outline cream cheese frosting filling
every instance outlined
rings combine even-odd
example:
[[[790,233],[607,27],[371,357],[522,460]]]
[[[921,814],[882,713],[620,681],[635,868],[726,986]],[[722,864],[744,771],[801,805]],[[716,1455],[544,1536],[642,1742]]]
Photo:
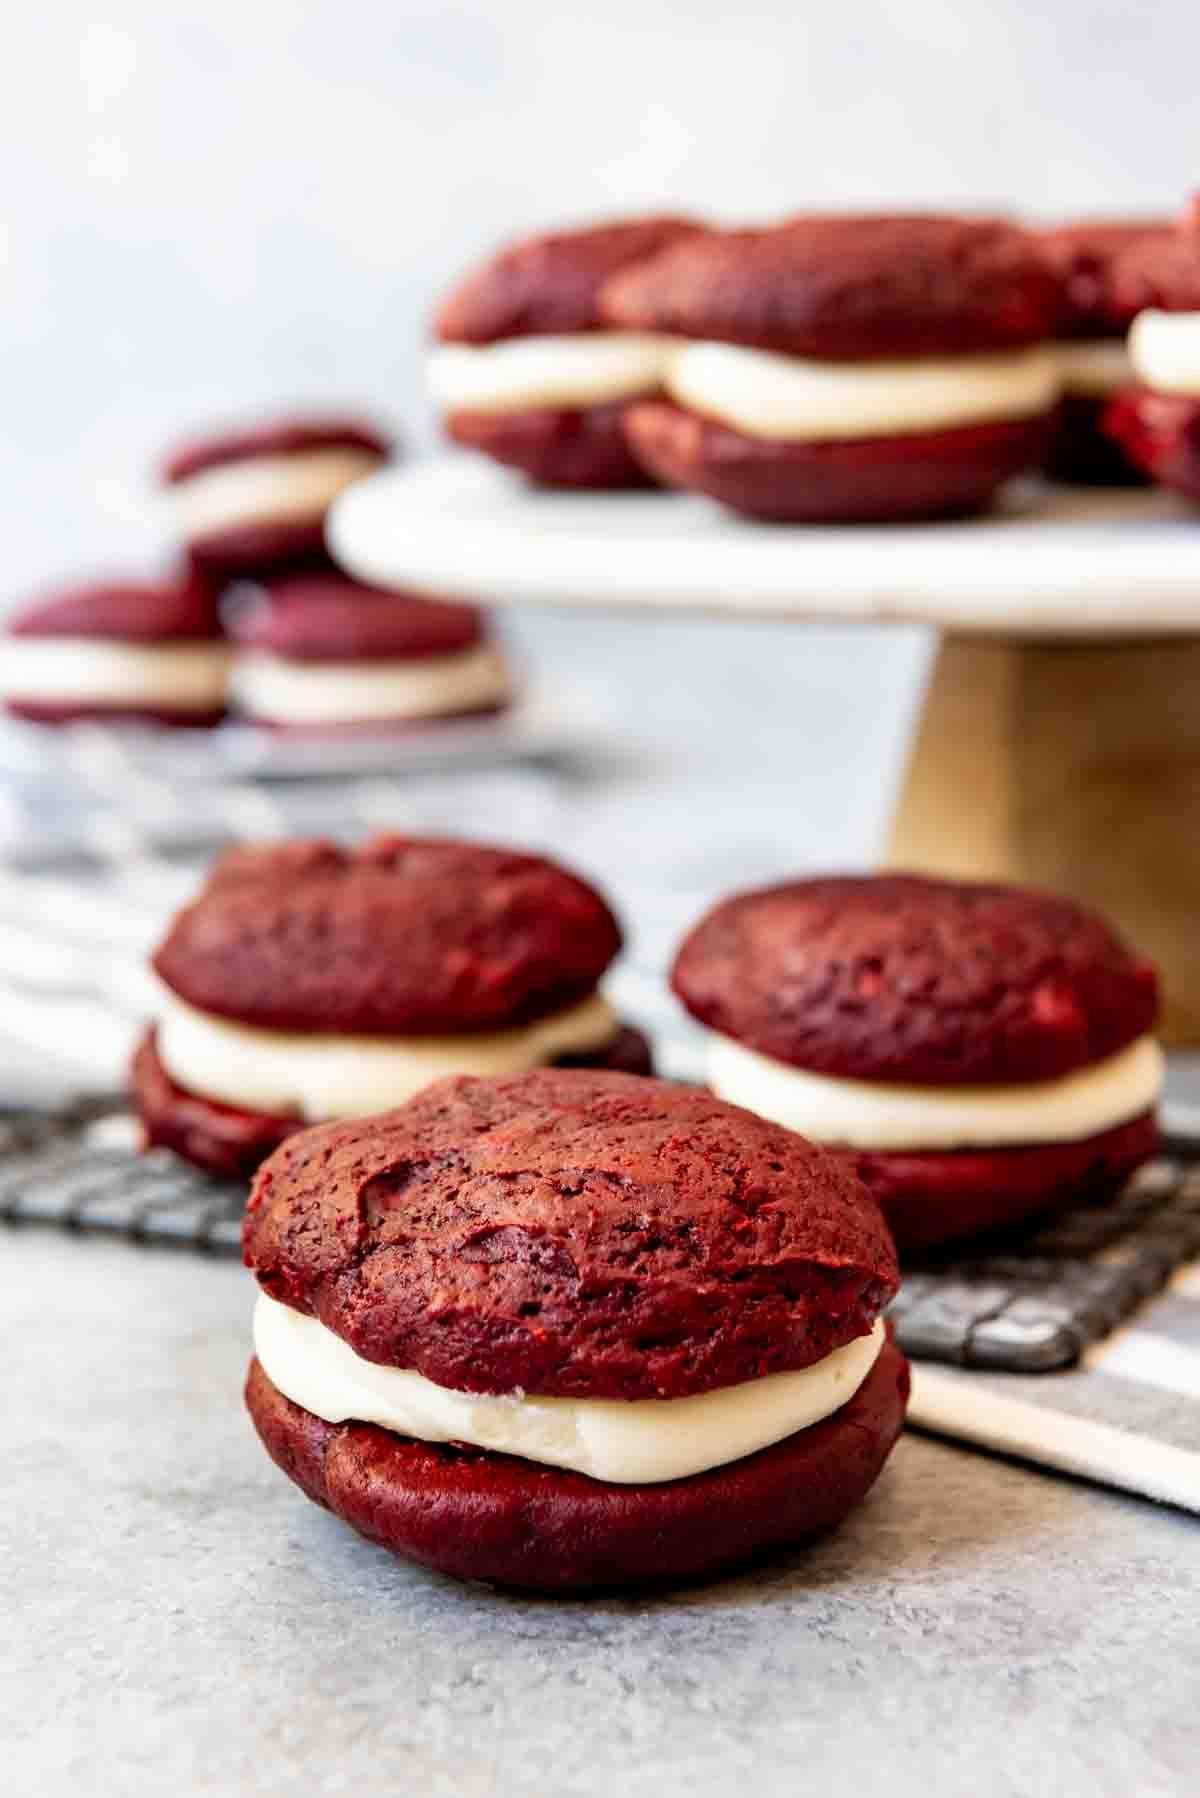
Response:
[[[476,710],[502,702],[510,691],[504,663],[495,649],[484,645],[450,655],[374,661],[299,661],[256,650],[241,653],[233,671],[232,692],[243,710],[254,717],[285,725],[315,725],[413,719]]]
[[[169,486],[165,498],[178,531],[187,541],[202,539],[232,527],[264,522],[288,522],[322,514],[350,483],[380,466],[381,456],[365,449],[345,446],[243,458],[207,468]]]
[[[444,410],[504,414],[542,407],[579,407],[614,401],[653,391],[661,385],[666,365],[679,348],[679,339],[652,333],[594,331],[584,333],[513,338],[486,345],[441,344],[429,357],[429,383],[433,397]]]
[[[1160,1096],[1166,1067],[1155,1039],[1145,1036],[1110,1057],[1061,1078],[1035,1083],[940,1088],[828,1076],[791,1066],[712,1032],[708,1044],[708,1082],[714,1094],[817,1141],[869,1151],[940,1151],[1071,1142],[1087,1139],[1152,1109]]]
[[[0,696],[16,701],[99,705],[115,708],[194,712],[220,710],[224,705],[229,656],[224,646],[211,642],[132,643],[103,638],[9,637],[0,642]]]
[[[1200,311],[1169,313],[1152,309],[1140,313],[1134,321],[1129,338],[1129,350],[1134,370],[1138,378],[1153,389],[1164,393],[1200,397]]]
[[[689,1397],[627,1401],[468,1393],[439,1386],[415,1372],[368,1362],[319,1321],[260,1293],[254,1317],[254,1352],[271,1381],[286,1398],[329,1423],[353,1421],[375,1424],[399,1435],[430,1442],[459,1442],[623,1484],[645,1484],[683,1478],[738,1460],[829,1417],[850,1400],[873,1368],[886,1339],[883,1322],[813,1365]]]
[[[1044,345],[1011,352],[899,360],[843,361],[817,360],[699,340],[686,345],[670,358],[662,380],[667,392],[678,404],[753,437],[783,441],[841,440],[910,434],[1035,416],[1052,408],[1059,395],[1059,372],[1053,349]]]
[[[1054,346],[1063,390],[1066,394],[1103,399],[1133,379],[1133,365],[1125,341],[1120,338],[1056,342]]]
[[[620,1024],[608,1003],[597,993],[574,1005],[505,1031],[443,1036],[377,1037],[277,1031],[245,1025],[193,1008],[169,992],[156,1029],[159,1059],[177,1085],[222,1103],[275,1116],[298,1116],[308,1123],[371,1114],[403,1103],[431,1082],[451,1074],[491,1076],[544,1066],[563,1054],[599,1049],[614,1039]]]

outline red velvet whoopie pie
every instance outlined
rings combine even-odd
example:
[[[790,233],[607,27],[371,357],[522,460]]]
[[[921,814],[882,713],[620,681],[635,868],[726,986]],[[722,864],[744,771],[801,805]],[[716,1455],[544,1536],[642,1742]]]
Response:
[[[511,682],[501,654],[489,639],[485,614],[476,606],[366,587],[332,570],[314,569],[234,588],[225,605],[227,631],[238,650],[233,689],[240,713],[281,730],[311,732],[408,728],[501,709],[510,698]]]
[[[1066,482],[1095,485],[1131,485],[1146,478],[1102,427],[1104,414],[1114,394],[1133,379],[1125,347],[1126,334],[1142,304],[1140,268],[1150,270],[1174,228],[1166,219],[1084,219],[1035,231],[1036,246],[1061,283],[1062,307],[1056,346],[1062,380],[1059,420],[1046,460],[1047,473]]]
[[[444,1073],[502,1070],[554,1063],[650,1072],[650,1047],[639,1030],[623,1025],[596,990],[622,943],[619,925],[604,898],[583,880],[544,858],[468,842],[384,835],[351,850],[321,839],[238,849],[220,859],[196,900],[177,916],[152,963],[165,991],[162,1012],[135,1054],[131,1084],[147,1147],[164,1145],[212,1172],[232,1176],[249,1174],[272,1148],[309,1123],[386,1109]]]
[[[1044,344],[1057,322],[1058,283],[1023,233],[999,220],[918,215],[812,215],[761,229],[705,233],[671,247],[606,282],[600,305],[609,326],[682,339],[664,374],[665,396],[632,404],[623,418],[629,446],[645,468],[665,484],[709,495],[738,511],[767,520],[818,522],[902,520],[964,513],[983,506],[1005,479],[1040,459],[1057,396],[1057,374]]]
[[[701,230],[692,219],[655,215],[538,235],[506,247],[464,278],[445,299],[435,317],[431,380],[451,440],[487,455],[542,485],[600,489],[647,485],[649,477],[630,453],[621,430],[621,416],[629,399],[657,391],[663,348],[644,336],[618,337],[599,315],[599,296],[608,277]]]
[[[95,581],[50,593],[19,609],[5,621],[3,646],[0,650],[0,692],[7,712],[32,722],[55,725],[87,720],[190,726],[214,725],[224,713],[228,655],[218,619],[215,590],[202,578],[194,575],[161,581]]]
[[[716,906],[686,937],[675,960],[671,985],[688,1010],[709,1029],[709,1079],[715,1091],[824,1142],[849,1160],[879,1200],[902,1251],[1004,1226],[1074,1200],[1109,1196],[1155,1150],[1162,1058],[1152,1035],[1159,1007],[1156,973],[1096,914],[1064,898],[1019,888],[899,875],[810,878],[735,896]]]
[[[194,566],[220,579],[268,574],[295,565],[325,561],[324,526],[326,514],[339,493],[353,481],[376,470],[395,451],[391,439],[373,425],[356,417],[335,415],[295,415],[220,430],[185,442],[166,457],[160,474],[181,539]]]
[[[794,1135],[696,1089],[613,1073],[543,1070],[494,1079],[447,1078],[382,1117],[324,1126],[289,1139],[258,1172],[244,1225],[244,1257],[261,1287],[246,1402],[267,1452],[308,1495],[391,1552],[459,1577],[551,1593],[703,1577],[800,1542],[836,1524],[874,1483],[903,1425],[908,1368],[880,1321],[898,1283],[895,1253],[878,1208],[848,1167]]]
[[[1117,270],[1123,281],[1122,296],[1135,316],[1130,331],[1131,384],[1114,394],[1103,418],[1103,427],[1128,458],[1152,480],[1200,504],[1200,202],[1197,198],[1174,230],[1136,256],[1127,257]]]

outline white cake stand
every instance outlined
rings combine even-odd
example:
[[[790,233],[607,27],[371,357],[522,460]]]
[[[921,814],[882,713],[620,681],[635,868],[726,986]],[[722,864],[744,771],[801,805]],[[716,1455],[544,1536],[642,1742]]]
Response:
[[[914,621],[936,626],[942,637],[891,830],[887,859],[891,865],[1034,882],[1073,894],[1108,910],[1165,969],[1170,1039],[1200,1044],[1200,519],[1179,501],[1161,494],[1017,487],[990,516],[967,522],[887,527],[792,527],[751,525],[702,500],[658,493],[589,495],[538,491],[475,458],[455,456],[375,475],[344,493],[329,522],[329,544],[340,563],[364,581],[486,602],[681,608],[828,619]]]

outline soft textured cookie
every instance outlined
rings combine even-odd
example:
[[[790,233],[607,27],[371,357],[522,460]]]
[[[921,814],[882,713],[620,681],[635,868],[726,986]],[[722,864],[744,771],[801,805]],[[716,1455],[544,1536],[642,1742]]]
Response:
[[[244,1224],[244,1254],[261,1287],[247,1400],[269,1452],[313,1496],[390,1549],[457,1574],[551,1591],[701,1574],[796,1541],[838,1520],[872,1483],[900,1429],[907,1386],[903,1360],[886,1342],[880,1316],[898,1284],[894,1250],[877,1208],[848,1168],[796,1136],[695,1090],[622,1075],[547,1070],[491,1080],[447,1079],[383,1117],[323,1127],[289,1139],[259,1171]]]
[[[236,850],[221,858],[198,899],[178,915],[153,960],[166,997],[156,1029],[135,1059],[134,1088],[149,1143],[165,1143],[222,1172],[254,1167],[261,1147],[312,1121],[383,1111],[447,1072],[497,1073],[567,1061],[649,1071],[646,1040],[622,1025],[597,986],[621,946],[620,927],[596,890],[561,867],[534,855],[449,840],[383,836],[353,851],[321,840]]]
[[[484,617],[477,607],[364,587],[332,570],[318,570],[235,590],[226,609],[228,631],[238,650],[233,686],[240,711],[260,722],[298,730],[405,725],[499,709],[507,700],[511,686],[502,656],[488,638]]]
[[[378,468],[393,451],[390,439],[373,426],[355,418],[330,415],[286,417],[232,428],[186,442],[166,457],[161,474],[178,532],[194,564],[218,577],[260,574],[324,558],[324,519],[333,500],[352,481]]]
[[[197,725],[217,722],[224,709],[228,654],[221,636],[214,591],[201,577],[193,576],[158,582],[106,581],[79,585],[39,597],[5,621],[5,641],[0,657],[0,691],[10,712],[42,723],[94,718]]]
[[[660,215],[535,236],[504,249],[460,282],[437,312],[430,378],[450,438],[548,485],[602,488],[645,484],[647,476],[630,455],[619,425],[627,401],[657,391],[667,344],[651,334],[617,332],[606,327],[600,313],[600,295],[608,278],[701,228],[686,218]]]
[[[629,407],[625,430],[635,454],[658,479],[712,496],[752,516],[803,521],[932,517],[973,508],[1041,452],[1058,394],[1057,367],[1045,346],[1058,314],[1058,281],[1021,232],[1000,221],[945,216],[803,216],[766,229],[706,233],[680,243],[608,281],[601,308],[613,327],[659,334],[676,345],[663,370],[664,396]]]
[[[709,1028],[710,1081],[715,1091],[850,1154],[878,1196],[902,1246],[964,1234],[1117,1182],[1153,1150],[1163,1059],[1152,1037],[1159,999],[1153,966],[1132,952],[1099,916],[1063,898],[1016,888],[885,874],[803,880],[733,897],[714,908],[688,935],[676,956],[671,985],[688,1010]]]
[[[1104,412],[1114,393],[1133,378],[1124,338],[1141,302],[1136,295],[1145,270],[1152,270],[1174,229],[1167,219],[1084,220],[1042,229],[1034,234],[1038,248],[1062,285],[1062,309],[1056,346],[1063,389],[1058,425],[1047,458],[1047,472],[1060,479],[1085,484],[1128,484],[1144,478],[1102,427]]]

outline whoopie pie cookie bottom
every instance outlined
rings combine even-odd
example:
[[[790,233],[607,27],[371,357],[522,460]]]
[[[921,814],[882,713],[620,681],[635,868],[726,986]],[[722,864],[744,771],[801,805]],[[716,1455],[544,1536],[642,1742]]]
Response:
[[[1101,1202],[1113,1196],[1132,1172],[1155,1154],[1160,1138],[1155,1114],[1148,1112],[1082,1141],[1007,1148],[917,1152],[844,1151],[882,1209],[901,1253],[1014,1225],[1023,1219],[1076,1202]]]
[[[54,726],[83,722],[98,722],[139,726],[210,728],[220,723],[225,715],[224,709],[186,711],[175,708],[150,708],[108,707],[98,700],[94,703],[83,702],[61,703],[12,698],[4,701],[4,708],[10,715],[29,722]]]
[[[1104,415],[1104,428],[1133,462],[1156,482],[1200,503],[1200,397],[1159,393],[1147,387],[1134,385],[1120,391],[1111,401]]]
[[[649,473],[671,487],[701,492],[748,516],[779,522],[886,522],[960,515],[981,509],[1005,480],[1042,460],[1053,425],[1052,414],[954,429],[876,438],[816,441],[780,441],[753,437],[664,400],[634,402],[624,410],[623,428],[634,454]]]
[[[443,424],[450,438],[464,447],[484,453],[541,485],[584,489],[641,488],[654,483],[630,450],[621,425],[626,402],[611,402],[580,409],[538,408],[508,414],[456,411],[447,415]]]
[[[837,1525],[868,1493],[901,1432],[909,1386],[908,1362],[889,1339],[864,1383],[847,1403],[830,1417],[738,1461],[689,1477],[648,1485],[622,1485],[494,1452],[421,1442],[363,1423],[328,1424],[283,1396],[253,1358],[245,1387],[246,1403],[258,1434],[272,1459],[309,1497],[391,1552],[454,1576],[548,1594],[706,1577],[802,1542]]]
[[[1067,393],[1062,398],[1045,464],[1045,472],[1054,479],[1069,484],[1116,487],[1145,485],[1148,478],[1130,459],[1116,441],[1105,432],[1104,419],[1110,400],[1102,396]]]
[[[134,1056],[131,1071],[131,1089],[143,1129],[145,1148],[166,1147],[217,1176],[247,1179],[281,1142],[308,1126],[305,1120],[238,1109],[177,1086],[158,1055],[156,1029],[148,1029]],[[595,1068],[638,1075],[653,1073],[652,1053],[647,1038],[633,1026],[623,1026],[610,1043],[599,1049],[558,1057],[555,1066]]]
[[[330,565],[324,537],[324,508],[319,513],[300,518],[256,521],[227,527],[204,536],[188,539],[187,550],[189,561],[198,574],[211,579],[226,580],[241,576],[265,576],[301,567],[325,568]]]

